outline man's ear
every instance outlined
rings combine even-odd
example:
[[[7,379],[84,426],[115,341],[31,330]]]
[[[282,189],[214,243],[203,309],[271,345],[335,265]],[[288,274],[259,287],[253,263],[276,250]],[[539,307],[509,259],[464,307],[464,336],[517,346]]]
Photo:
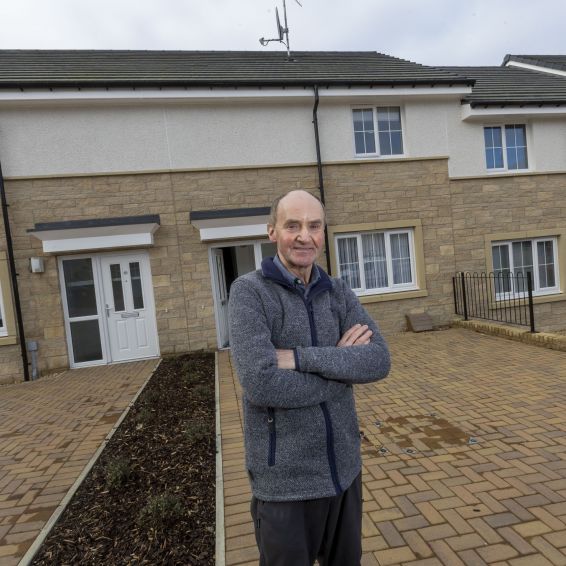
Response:
[[[270,241],[275,243],[277,240],[276,236],[275,227],[272,225],[268,224],[267,227],[268,236],[270,240]]]

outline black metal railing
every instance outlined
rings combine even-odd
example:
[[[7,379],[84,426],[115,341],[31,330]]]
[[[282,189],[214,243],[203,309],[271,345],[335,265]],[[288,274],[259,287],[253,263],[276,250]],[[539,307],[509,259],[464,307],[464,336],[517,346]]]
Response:
[[[502,272],[494,273],[469,273],[459,272],[453,278],[454,305],[456,314],[464,316],[464,319],[477,318],[519,325],[529,326],[531,332],[535,332],[532,273],[528,272],[515,274]]]

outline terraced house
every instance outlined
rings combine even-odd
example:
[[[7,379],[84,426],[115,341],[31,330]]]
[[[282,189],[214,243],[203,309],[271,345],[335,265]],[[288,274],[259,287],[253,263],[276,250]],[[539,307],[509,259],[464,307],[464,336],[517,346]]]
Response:
[[[501,67],[429,67],[372,52],[267,52],[9,51],[0,51],[0,161],[2,165],[5,225],[0,234],[0,383],[24,379],[21,339],[36,341],[39,374],[62,368],[104,364],[191,350],[228,347],[226,302],[233,278],[255,268],[275,250],[264,234],[269,204],[276,195],[296,187],[321,195],[326,204],[328,220],[327,254],[322,265],[347,280],[386,333],[405,329],[405,314],[426,311],[437,325],[449,322],[454,314],[452,275],[460,271],[532,272],[538,328],[561,329],[566,312],[566,204],[566,57],[507,56]]]

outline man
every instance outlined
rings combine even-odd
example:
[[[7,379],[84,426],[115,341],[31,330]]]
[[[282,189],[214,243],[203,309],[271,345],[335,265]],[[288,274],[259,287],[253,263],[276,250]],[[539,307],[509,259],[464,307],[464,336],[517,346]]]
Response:
[[[251,508],[261,566],[311,566],[317,557],[321,566],[357,566],[361,558],[361,462],[359,433],[352,384],[375,381],[386,376],[390,366],[389,353],[377,327],[344,281],[330,278],[315,262],[323,248],[325,215],[320,200],[305,191],[292,191],[274,201],[268,226],[269,239],[277,245],[277,257],[262,260],[262,269],[238,278],[230,289],[230,327],[232,355],[243,392],[246,463],[253,494]]]

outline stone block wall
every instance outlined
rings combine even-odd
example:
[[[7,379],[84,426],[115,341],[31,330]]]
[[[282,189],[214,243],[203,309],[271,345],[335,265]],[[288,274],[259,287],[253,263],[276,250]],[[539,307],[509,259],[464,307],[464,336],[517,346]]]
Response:
[[[419,219],[422,225],[425,268],[425,280],[428,296],[424,297],[369,303],[364,305],[385,333],[405,331],[406,327],[405,314],[427,311],[436,325],[447,324],[453,313],[453,306],[451,278],[454,271],[454,243],[452,233],[452,218],[450,204],[450,189],[446,159],[433,160],[417,160],[389,161],[330,166],[324,167],[328,223],[333,225]]]
[[[40,369],[43,374],[69,366],[56,256],[43,254],[41,242],[27,232],[35,223],[152,214],[160,214],[161,226],[155,235],[155,245],[149,249],[161,354],[217,348],[208,246],[200,241],[198,229],[190,224],[190,211],[268,206],[276,196],[290,189],[304,189],[318,194],[318,174],[315,166],[264,168],[6,181],[26,336],[39,342]],[[327,165],[323,167],[329,226],[350,224],[420,219],[422,230],[427,296],[366,303],[366,307],[386,334],[406,330],[405,314],[428,311],[435,324],[447,324],[453,317],[452,275],[459,270],[486,270],[484,235],[492,232],[534,229],[547,229],[551,232],[564,225],[566,211],[561,198],[566,182],[566,175],[537,175],[450,181],[446,159],[404,160]],[[22,377],[18,346],[1,346],[0,351],[0,382]],[[537,305],[537,317],[548,325],[561,326],[566,314],[566,302]],[[45,274],[29,273],[28,262],[31,256],[45,256]]]
[[[457,271],[471,271],[484,272],[491,271],[491,258],[487,257],[485,242],[486,235],[525,232],[539,232],[549,236],[566,233],[566,205],[564,199],[566,188],[566,174],[531,174],[454,180],[450,181],[455,253],[455,267]],[[535,319],[537,331],[566,330],[566,300],[562,297],[559,301],[535,303]],[[566,264],[566,255],[560,255],[559,260],[564,276]],[[562,280],[561,284],[563,289],[566,281]],[[566,249],[563,241],[562,252]]]

